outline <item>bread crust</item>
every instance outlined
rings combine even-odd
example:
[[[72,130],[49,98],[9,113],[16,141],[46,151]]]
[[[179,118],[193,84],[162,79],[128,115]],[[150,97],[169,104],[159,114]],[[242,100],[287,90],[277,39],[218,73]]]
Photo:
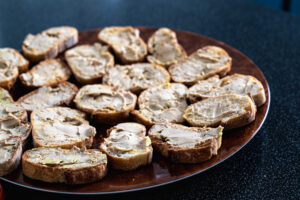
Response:
[[[251,99],[250,97],[233,94],[227,94],[229,95],[225,95],[214,97],[208,98],[204,100],[191,105],[187,107],[185,111],[183,116],[186,120],[191,126],[202,127],[208,126],[209,127],[215,127],[220,125],[224,127],[225,130],[233,129],[241,127],[246,125],[250,123],[255,120],[256,111],[256,107],[254,103]],[[193,108],[196,104],[200,104],[211,101],[211,100],[218,99],[226,98],[229,97],[238,98],[236,99],[242,98],[247,99],[247,105],[245,108],[244,106],[245,112],[237,114],[228,119],[224,120],[224,118],[217,120],[213,122],[197,122],[193,119],[190,117],[191,111],[192,113]]]
[[[146,144],[146,148],[144,152],[140,152],[137,154],[131,156],[125,157],[116,156],[106,150],[105,146],[105,142],[100,145],[100,150],[106,154],[108,158],[109,164],[110,165],[115,169],[126,171],[128,171],[136,169],[144,165],[151,163],[153,150],[151,144]],[[109,138],[111,131],[115,129],[116,129],[117,125],[107,130],[107,134]],[[144,130],[143,129],[144,137],[146,134],[146,129],[143,125]],[[128,122],[126,123],[122,123],[125,124],[135,124],[137,123]],[[138,125],[143,126],[139,124],[138,124]]]
[[[152,126],[148,133],[148,134],[151,139],[152,145],[155,150],[159,152],[165,157],[176,163],[197,163],[206,161],[212,158],[213,155],[217,155],[217,151],[221,146],[222,137],[222,133],[223,127],[216,128],[220,131],[218,136],[207,139],[202,142],[197,144],[193,147],[184,147],[174,146],[163,140],[155,137],[155,126],[159,126],[161,124],[157,124]],[[171,126],[182,130],[183,131],[186,129],[196,131],[200,133],[202,129],[204,130],[208,128],[186,127],[182,125],[178,124],[163,124],[166,126]]]
[[[7,59],[8,55],[6,55],[2,57],[1,54],[5,54],[5,52],[10,54],[14,54],[14,56],[16,56],[19,62],[20,61],[22,62],[16,65],[18,68],[19,73],[22,73],[28,70],[29,64],[28,60],[25,59],[20,52],[14,49],[10,48],[0,48],[0,59],[1,61],[1,57],[5,60]],[[8,60],[9,62],[13,62],[9,59]]]
[[[76,168],[72,169],[68,168],[67,169],[59,166],[53,166],[55,167],[40,164],[28,161],[28,154],[33,150],[28,150],[23,154],[22,159],[22,168],[24,175],[30,178],[46,182],[54,183],[56,182],[70,184],[72,185],[77,184],[84,184],[94,182],[99,180],[103,178],[107,173],[107,161],[99,164],[86,167]],[[92,150],[86,150],[87,152],[92,151],[98,151],[94,149]]]
[[[110,46],[114,51],[117,56],[121,61],[122,63],[126,64],[130,64],[138,62],[142,62],[144,60],[147,53],[147,46],[143,40],[139,35],[139,30],[130,26],[125,26],[127,27],[109,27],[105,28],[99,32],[98,36],[98,40]],[[130,58],[126,57],[125,53],[118,49],[116,45],[113,44],[105,38],[102,36],[106,33],[113,33],[117,35],[122,33],[126,34],[124,33],[128,32],[132,40],[135,40],[135,42],[131,42],[136,44],[139,43],[139,48],[141,48],[143,52],[140,52],[129,45],[124,44],[123,46],[128,47],[135,55],[136,53],[137,58]]]
[[[62,26],[60,27],[54,27],[47,29],[36,35],[27,35],[24,41],[22,46],[22,50],[24,54],[29,60],[33,62],[37,62],[42,60],[54,58],[61,52],[70,47],[74,45],[78,42],[78,32],[76,28],[67,26]],[[26,41],[31,39],[28,38],[40,37],[42,35],[45,37],[55,37],[58,39],[50,46],[49,46],[47,50],[40,52],[34,49],[26,45]],[[71,32],[73,34],[65,38],[60,38],[59,39],[60,35],[59,33],[53,34],[55,33],[51,33],[51,31],[59,31],[59,29],[62,30],[67,30]]]
[[[19,165],[21,160],[22,152],[22,142],[20,137],[10,137],[8,140],[12,138],[15,138],[13,139],[17,140],[17,144],[16,149],[15,148],[12,156],[7,162],[1,163],[0,164],[0,176],[4,176],[10,173],[16,169]],[[4,140],[0,141],[0,142],[4,142]]]
[[[230,71],[232,63],[232,60],[228,53],[223,49],[219,47],[215,46],[206,46],[200,49],[199,49],[187,58],[178,62],[174,64],[169,67],[169,72],[173,81],[176,82],[185,84],[189,86],[190,86],[196,83],[197,81],[209,78],[210,77],[216,75],[218,75],[222,77],[224,76]],[[183,64],[190,61],[191,60],[195,57],[199,57],[198,52],[199,54],[204,53],[203,58],[206,59],[210,60],[214,63],[215,62],[220,62],[222,55],[224,60],[225,58],[225,63],[221,63],[220,66],[209,72],[204,73],[206,72],[203,71],[202,70],[200,74],[190,74],[184,75],[184,71],[189,70],[187,69],[183,69]],[[210,59],[208,55],[204,55],[208,52],[214,52],[215,56],[217,56],[217,58],[212,57]],[[183,71],[179,73],[180,70],[184,70]],[[180,78],[179,76],[180,73]]]
[[[26,87],[30,89],[31,89],[44,86],[54,86],[58,84],[63,81],[67,81],[71,75],[71,72],[68,67],[64,62],[59,59],[50,59],[43,61],[36,65],[27,72],[20,75],[19,78],[22,84]],[[50,69],[45,69],[47,70],[51,70],[56,76],[57,77],[52,77],[52,79],[42,84],[34,84],[34,83],[27,80],[26,81],[26,76],[27,74],[31,76],[39,70],[43,68],[49,67],[46,65],[51,65],[57,63],[60,67],[59,71],[53,71]],[[45,74],[48,75],[49,77],[49,74]],[[57,73],[60,72],[60,74]]]

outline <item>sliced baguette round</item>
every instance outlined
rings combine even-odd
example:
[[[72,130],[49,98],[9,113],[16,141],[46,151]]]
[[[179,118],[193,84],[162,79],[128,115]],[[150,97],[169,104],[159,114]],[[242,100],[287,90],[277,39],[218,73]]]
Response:
[[[135,120],[145,125],[150,126],[156,123],[183,123],[184,121],[182,115],[187,106],[186,97],[188,89],[185,85],[178,83],[169,83],[153,87],[152,87],[142,92],[138,99],[139,110],[135,110],[131,112],[135,118]]]
[[[56,85],[60,82],[65,81],[71,76],[71,72],[67,65],[62,61],[58,59],[50,59],[41,62],[35,66],[29,71],[25,73],[22,73],[19,77],[21,81],[22,84],[29,88],[35,88],[45,86],[49,86]]]
[[[0,88],[0,120],[2,120],[12,116],[14,116],[22,120],[27,121],[27,113],[25,109],[19,104],[14,102],[13,98],[10,95],[8,91],[2,88]]]
[[[101,151],[96,149],[82,150],[75,148],[71,149],[51,148],[44,148],[40,147],[38,148],[34,148],[25,152],[22,157],[22,166],[23,174],[29,178],[46,182],[54,183],[56,182],[70,184],[82,184],[94,182],[102,179],[106,175],[107,171],[107,158],[105,154],[101,153]]]
[[[77,94],[74,100],[77,108],[92,115],[93,120],[99,123],[114,124],[122,122],[128,120],[129,114],[135,107],[137,96],[131,93],[131,92],[120,89],[117,87],[99,84],[92,85],[87,85],[81,88]]]
[[[22,142],[20,137],[16,137],[8,136],[7,138],[3,139],[0,140],[0,176],[3,176],[8,174],[15,170],[18,166],[21,160],[22,152]]]
[[[10,48],[0,48],[0,62],[5,62],[11,65],[17,66],[19,73],[22,73],[28,70],[29,64],[29,63],[17,50]]]
[[[57,27],[50,28],[36,35],[28,34],[23,42],[22,49],[24,54],[29,60],[33,62],[37,62],[42,60],[54,58],[61,52],[70,47],[74,45],[78,42],[78,32],[76,28],[67,26],[63,26]]]
[[[24,145],[24,146],[27,144],[31,130],[32,126],[31,127],[31,123],[24,121],[14,116],[10,116],[6,118],[1,120],[0,121],[0,140],[4,139],[8,137],[20,137],[21,141]]]
[[[150,138],[146,136],[146,129],[143,125],[136,123],[128,122],[126,123],[121,123],[113,127],[107,131],[108,136],[100,146],[101,151],[107,155],[109,163],[114,169],[122,170],[126,171],[133,170],[141,166],[151,163],[152,159],[152,152],[153,152]]]
[[[80,45],[66,51],[65,53],[65,57],[77,81],[83,84],[87,84],[96,83],[100,81],[103,76],[109,69],[113,67],[114,63],[114,58],[112,54],[108,51],[108,47],[99,43],[95,43],[92,45]]]
[[[129,90],[134,93],[138,94],[142,91],[150,87],[155,86],[162,84],[168,83],[170,81],[170,77],[168,71],[159,65],[147,63],[137,63],[135,64],[122,66],[118,65],[113,68],[111,68],[103,78],[103,84],[109,84],[107,85],[117,86],[125,90]]]
[[[19,73],[18,72],[18,67],[15,65],[11,64],[8,62],[0,60],[0,87],[10,90],[12,88],[16,81]]]
[[[249,75],[233,74],[234,75],[227,76],[221,79],[220,80],[218,76],[214,76],[206,80],[200,81],[194,85],[189,89],[188,96],[191,102],[196,102],[200,100],[208,98],[232,93],[232,94],[249,95],[254,101],[257,106],[261,106],[266,102],[266,98],[264,88],[261,82],[254,77]]]
[[[196,103],[192,104],[186,108],[183,116],[189,124],[193,126],[207,127],[215,127],[220,125],[224,127],[226,130],[241,127],[250,123],[255,120],[256,108],[255,104],[250,97],[241,95],[233,94],[228,94],[222,96],[212,97]]]
[[[44,86],[37,89],[19,98],[17,102],[24,108],[28,111],[30,112],[36,109],[47,108],[71,103],[71,102],[75,96],[78,90],[78,89],[74,84],[64,81],[55,86]]]
[[[154,149],[158,151],[165,157],[169,159],[174,162],[181,163],[197,163],[205,161],[211,159],[212,156],[217,154],[218,149],[221,147],[222,133],[223,127],[220,126],[216,128],[205,128],[187,127],[182,125],[176,124],[156,124],[149,130],[148,134],[151,139]]]
[[[66,149],[70,149],[74,146],[91,148],[93,142],[93,138],[96,133],[96,129],[88,124],[90,123],[86,119],[86,114],[80,111],[73,109],[65,107],[54,107],[52,108],[47,108],[35,110],[31,113],[31,122],[33,127],[32,130],[33,143],[35,147],[46,147],[53,148],[58,147]]]
[[[141,39],[139,34],[140,34],[139,30],[130,26],[126,26],[128,27],[109,27],[105,28],[99,32],[98,37],[100,41],[105,43],[110,46],[118,57],[124,64],[128,64],[143,61],[147,53],[147,47],[145,43],[142,38]]]
[[[225,50],[219,47],[215,46],[206,46],[199,49],[187,58],[184,60],[182,60],[171,66],[170,65],[169,71],[171,75],[172,80],[176,82],[183,83],[189,85],[195,84],[197,81],[205,79],[215,75],[225,76],[231,69],[231,58]]]
[[[184,59],[188,56],[187,55],[185,51],[181,45],[178,42],[176,35],[176,33],[171,30],[167,28],[160,28],[149,38],[148,43],[148,50],[151,55],[147,56],[147,58],[148,62],[161,65],[167,67],[178,62],[180,60]]]

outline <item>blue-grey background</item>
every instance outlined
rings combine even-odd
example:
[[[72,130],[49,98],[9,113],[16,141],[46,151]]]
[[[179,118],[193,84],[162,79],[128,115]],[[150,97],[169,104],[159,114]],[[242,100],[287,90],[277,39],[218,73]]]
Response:
[[[172,28],[190,31],[208,36],[224,42],[238,49],[251,58],[261,69],[267,78],[270,86],[272,99],[269,115],[262,128],[250,143],[238,153],[221,164],[197,176],[169,185],[154,189],[132,193],[102,197],[97,199],[235,199],[300,199],[299,168],[299,116],[300,96],[299,92],[300,52],[300,18],[276,8],[270,8],[254,1],[246,0],[117,0],[89,0],[85,1],[77,0],[7,0],[0,2],[0,47],[8,46],[19,49],[24,38],[27,33],[37,33],[49,27],[61,25],[68,25],[77,27],[81,31],[101,27],[115,25],[139,25],[160,27],[164,26]],[[18,195],[33,199],[60,199],[71,198],[66,196],[58,196],[26,190],[9,184],[4,184],[9,199],[16,199]]]

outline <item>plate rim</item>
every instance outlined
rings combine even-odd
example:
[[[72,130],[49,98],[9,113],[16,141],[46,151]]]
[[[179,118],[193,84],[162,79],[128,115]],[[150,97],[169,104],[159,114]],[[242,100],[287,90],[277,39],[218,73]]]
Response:
[[[136,188],[117,191],[97,192],[66,192],[47,189],[39,188],[32,186],[25,185],[17,182],[12,181],[0,176],[0,180],[11,184],[20,187],[36,191],[49,193],[53,194],[66,195],[90,196],[97,195],[107,195],[120,194],[139,191],[151,189],[158,187],[164,186],[170,184],[181,181],[200,174],[222,163],[230,158],[237,153],[249,143],[258,133],[262,127],[268,115],[271,103],[271,93],[270,89],[269,84],[264,74],[260,68],[247,56],[244,53],[222,41],[197,33],[189,31],[171,28],[171,30],[178,31],[183,31],[192,34],[196,35],[200,35],[208,39],[217,41],[222,43],[222,44],[230,47],[241,54],[246,57],[257,67],[259,71],[263,76],[266,81],[267,90],[268,98],[268,103],[265,114],[260,125],[250,138],[241,146],[234,152],[223,159],[213,164],[206,168],[188,175],[178,178],[174,180],[168,181],[162,183]],[[157,29],[161,27],[147,26],[132,26],[138,28],[144,28]],[[99,28],[83,30],[78,33],[98,30],[105,27],[99,27]]]

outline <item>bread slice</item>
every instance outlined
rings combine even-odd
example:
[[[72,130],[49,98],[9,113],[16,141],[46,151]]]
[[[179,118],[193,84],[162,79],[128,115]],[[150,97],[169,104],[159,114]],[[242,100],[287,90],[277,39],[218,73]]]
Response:
[[[52,107],[71,103],[71,102],[75,96],[78,90],[78,89],[75,85],[68,82],[62,82],[55,86],[44,86],[31,92],[20,98],[19,98],[17,102],[24,108],[28,111],[30,112],[36,109],[38,109]]]
[[[14,116],[22,120],[27,121],[27,113],[25,109],[19,104],[14,102],[13,98],[10,95],[8,91],[2,88],[0,88],[0,120],[6,119],[7,118],[11,116]]]
[[[73,109],[65,107],[55,107],[53,108],[47,108],[36,110],[31,113],[31,122],[33,127],[32,130],[33,143],[35,147],[46,147],[53,148],[58,147],[68,149],[72,148],[73,146],[90,148],[93,142],[93,138],[96,133],[96,129],[88,124],[90,123],[86,119],[86,114],[80,111]]]
[[[139,30],[130,26],[126,26],[128,27],[108,27],[101,30],[98,35],[98,39],[102,42],[103,42],[109,45],[113,49],[115,53],[124,64],[128,64],[136,62],[140,62],[143,61],[147,53],[147,47],[144,41],[140,38],[140,34]]]
[[[169,71],[171,75],[172,80],[176,82],[183,83],[189,85],[195,84],[197,81],[202,80],[208,78],[217,74],[221,76],[225,75],[230,71],[231,67],[231,58],[225,50],[219,47],[215,46],[206,46],[199,49],[187,58],[184,60],[177,62],[177,64],[170,66]]]
[[[168,83],[170,80],[169,72],[159,65],[146,63],[136,63],[138,64],[126,65],[124,66],[118,65],[113,68],[111,68],[103,78],[103,84],[109,84],[107,85],[117,86],[125,90],[129,90],[134,93],[138,94],[142,91],[150,87],[155,86],[162,84]]]
[[[18,67],[15,65],[13,65],[8,62],[1,60],[0,61],[0,87],[10,90],[12,88],[16,81],[19,73],[18,72]]]
[[[137,96],[128,91],[122,90],[117,87],[99,84],[95,84],[93,85],[87,85],[81,88],[77,94],[74,100],[77,108],[92,115],[93,120],[99,123],[114,124],[122,122],[128,120],[129,114],[135,107]]]
[[[35,66],[29,71],[25,73],[22,73],[19,77],[21,81],[21,83],[27,87],[31,88],[35,88],[43,86],[47,86],[56,85],[60,82],[62,81],[66,81],[71,76],[71,72],[67,65],[62,61],[58,59],[50,59],[41,62]]]
[[[178,42],[176,35],[176,33],[171,30],[167,28],[160,28],[149,38],[148,43],[148,50],[151,55],[147,56],[147,60],[151,63],[158,64],[167,67],[178,62],[180,60],[184,59],[188,56],[187,55],[184,49]]]
[[[18,166],[21,160],[22,152],[22,143],[20,138],[18,137],[8,137],[4,139],[1,139],[0,142],[0,176],[4,176],[10,173],[15,170]]]
[[[125,123],[121,123],[113,127],[107,131],[108,136],[100,146],[101,151],[107,155],[109,163],[113,168],[126,171],[133,170],[141,166],[151,163],[152,159],[152,152],[153,152],[150,138],[146,134],[146,129],[143,125],[136,123],[129,122]]]
[[[22,73],[28,70],[29,64],[29,63],[17,50],[10,48],[0,48],[0,62],[4,62],[8,64],[9,65],[17,66],[19,73]]]
[[[70,184],[82,184],[89,183],[97,181],[101,179],[106,175],[107,171],[107,158],[105,154],[101,153],[101,151],[96,149],[82,150],[75,148],[71,149],[51,148],[45,148],[39,147],[27,151],[23,154],[22,159],[22,166],[23,174],[28,177],[32,179],[53,183],[56,182]]]
[[[23,42],[22,49],[24,54],[29,60],[33,62],[37,62],[42,60],[54,58],[61,52],[70,47],[74,45],[78,42],[78,32],[76,28],[67,26],[62,26],[58,27],[53,27],[46,30],[36,35],[28,34]]]
[[[100,81],[103,76],[109,69],[113,67],[114,63],[114,58],[112,54],[108,50],[108,46],[97,43],[92,44],[94,45],[83,45],[77,46],[65,52],[65,57],[77,81],[83,84],[87,84],[96,83]]]
[[[186,97],[188,89],[183,84],[177,83],[170,83],[162,85],[152,87],[142,92],[138,99],[139,110],[131,111],[136,120],[141,123],[148,126],[157,123],[183,123],[184,121],[182,115],[187,106]]]
[[[0,121],[0,140],[2,140],[12,136],[15,137],[20,137],[21,141],[24,145],[24,146],[27,144],[31,130],[31,125],[29,122],[23,121],[18,118],[14,116],[10,116]]]
[[[213,127],[221,125],[227,130],[230,129],[241,127],[250,123],[255,120],[256,107],[250,97],[234,94],[229,94],[221,96],[213,97],[195,103],[190,105],[184,112],[183,116],[187,121],[190,125],[203,127],[204,126]]]
[[[221,79],[220,80],[218,76],[214,76],[206,80],[199,81],[198,83],[189,88],[189,92],[188,97],[191,102],[196,102],[200,100],[208,98],[232,93],[232,94],[249,95],[254,101],[257,107],[263,105],[266,101],[265,91],[261,82],[254,77],[249,75],[235,74],[233,75],[227,76]]]
[[[213,155],[217,155],[218,150],[221,146],[222,138],[222,133],[223,127],[220,126],[216,128],[205,128],[187,127],[182,125],[176,124],[156,124],[149,130],[148,134],[151,139],[154,149],[158,151],[165,157],[169,159],[174,162],[181,163],[197,163],[205,161],[211,159]]]

